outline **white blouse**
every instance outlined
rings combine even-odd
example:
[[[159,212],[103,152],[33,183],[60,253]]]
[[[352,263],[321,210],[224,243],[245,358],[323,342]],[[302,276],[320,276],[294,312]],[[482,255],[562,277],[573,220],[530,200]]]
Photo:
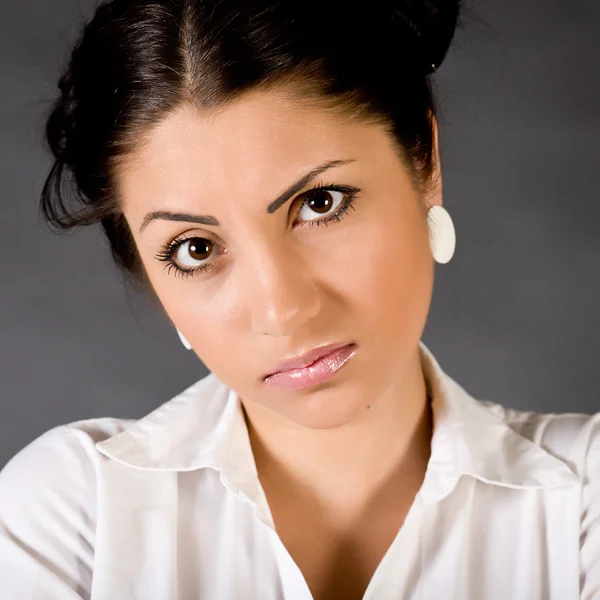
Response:
[[[239,398],[211,373],[139,421],[107,418],[82,421],[51,429],[19,452],[0,473],[0,598],[10,600],[311,600],[311,595],[301,572],[279,538],[257,473]],[[444,372],[426,346],[420,342],[422,364],[432,395],[434,426],[430,459],[424,480],[405,521],[368,584],[363,600],[419,599],[424,600],[567,600],[600,598],[600,415],[536,413],[509,409],[488,401],[476,400]]]

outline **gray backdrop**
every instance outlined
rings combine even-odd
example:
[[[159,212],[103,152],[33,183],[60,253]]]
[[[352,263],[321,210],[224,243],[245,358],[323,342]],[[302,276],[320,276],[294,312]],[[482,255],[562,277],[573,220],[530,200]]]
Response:
[[[451,264],[438,265],[433,303],[424,338],[446,371],[474,395],[513,407],[551,412],[600,410],[600,323],[597,312],[600,301],[600,207],[597,199],[600,121],[600,3],[596,0],[490,0],[478,3],[467,27],[459,32],[451,53],[435,79],[440,102],[445,205],[454,217],[457,233],[457,252]],[[38,194],[50,163],[41,143],[43,116],[54,94],[59,67],[92,5],[80,0],[0,0],[0,164],[2,185],[0,229],[0,467],[21,448],[48,428],[75,420],[101,416],[140,417],[208,373],[192,352],[185,352],[174,331],[150,301],[122,285],[98,226],[61,237],[51,233],[37,215]]]

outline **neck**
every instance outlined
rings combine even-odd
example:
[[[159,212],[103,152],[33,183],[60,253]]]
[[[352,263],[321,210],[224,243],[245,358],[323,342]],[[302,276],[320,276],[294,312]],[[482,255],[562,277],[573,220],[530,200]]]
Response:
[[[367,506],[381,506],[383,497],[395,504],[401,495],[409,505],[422,483],[429,458],[432,429],[431,407],[418,351],[400,380],[390,385],[382,396],[374,399],[362,417],[345,426],[333,429],[312,429],[291,425],[287,426],[266,417],[262,411],[256,411],[242,404],[260,481],[267,493],[283,495],[305,506],[310,504],[336,515],[337,519],[348,521],[364,513]]]

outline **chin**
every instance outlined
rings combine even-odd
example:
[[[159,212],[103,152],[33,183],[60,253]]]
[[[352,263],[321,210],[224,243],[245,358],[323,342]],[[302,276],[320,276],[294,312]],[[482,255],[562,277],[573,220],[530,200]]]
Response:
[[[367,408],[369,395],[361,393],[357,390],[347,390],[347,386],[333,385],[327,387],[325,385],[319,386],[305,398],[295,403],[287,412],[287,418],[304,427],[312,429],[335,429],[345,426],[362,418],[371,412]]]

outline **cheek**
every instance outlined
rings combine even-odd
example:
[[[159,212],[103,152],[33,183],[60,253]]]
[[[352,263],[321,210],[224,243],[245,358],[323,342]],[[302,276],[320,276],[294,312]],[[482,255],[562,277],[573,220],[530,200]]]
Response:
[[[203,363],[211,370],[213,365],[217,366],[230,360],[232,346],[235,342],[228,333],[231,329],[228,325],[230,312],[226,307],[224,299],[216,297],[210,298],[206,286],[193,278],[182,280],[159,270],[148,275],[154,292],[164,311],[174,326],[180,329],[192,344],[195,352],[200,356]]]
[[[405,331],[412,336],[413,329],[420,336],[419,326],[423,323],[429,308],[433,284],[433,265],[426,226],[421,215],[415,210],[380,221],[365,229],[365,236],[356,243],[352,259],[346,259],[343,268],[346,292],[353,300],[357,313],[365,326],[393,336]]]

